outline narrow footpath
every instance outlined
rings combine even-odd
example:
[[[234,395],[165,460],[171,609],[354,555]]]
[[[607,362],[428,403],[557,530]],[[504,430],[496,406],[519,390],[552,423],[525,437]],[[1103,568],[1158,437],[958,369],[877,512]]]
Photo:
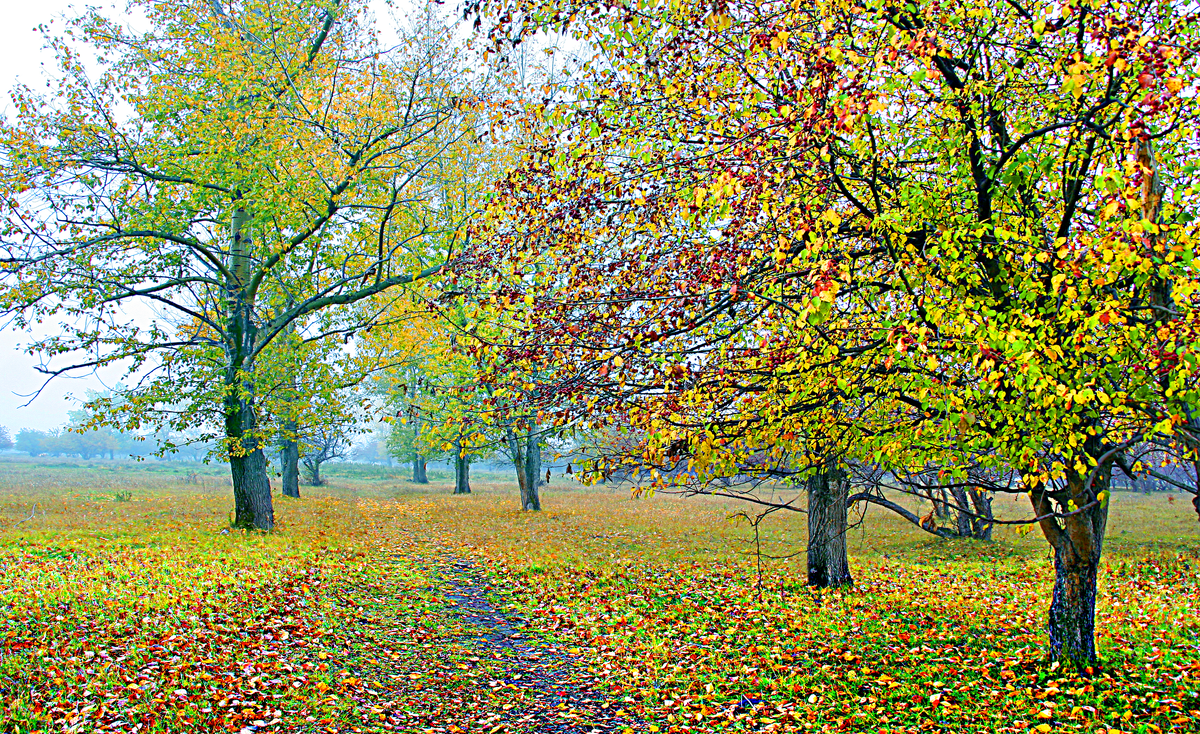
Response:
[[[446,601],[452,608],[450,613],[463,627],[463,635],[459,641],[499,676],[491,685],[511,692],[513,704],[500,723],[508,731],[537,732],[541,734],[601,734],[641,731],[641,727],[619,702],[611,700],[594,688],[594,683],[563,650],[539,639],[527,621],[497,608],[489,599],[490,586],[482,569],[472,562],[452,556],[442,556],[437,559],[436,576],[442,583]]]

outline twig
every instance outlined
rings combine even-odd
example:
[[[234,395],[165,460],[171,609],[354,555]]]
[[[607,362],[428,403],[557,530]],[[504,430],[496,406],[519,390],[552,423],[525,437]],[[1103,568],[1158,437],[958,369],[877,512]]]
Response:
[[[39,503],[35,503],[31,511],[30,516],[19,521],[15,523],[12,527],[14,528],[34,518],[39,507]]]

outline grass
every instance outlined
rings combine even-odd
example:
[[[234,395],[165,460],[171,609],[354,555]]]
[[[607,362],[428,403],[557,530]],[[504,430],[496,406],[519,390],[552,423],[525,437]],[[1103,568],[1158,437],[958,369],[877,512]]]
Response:
[[[481,683],[503,671],[466,664],[459,629],[443,615],[429,559],[442,550],[485,562],[510,607],[572,650],[581,668],[606,682],[610,693],[657,731],[1193,731],[1200,727],[1200,533],[1188,503],[1162,495],[1114,494],[1099,600],[1098,637],[1104,668],[1087,679],[1044,664],[1044,628],[1051,574],[1045,543],[1037,534],[1003,529],[993,543],[934,540],[892,516],[873,509],[850,535],[854,589],[816,594],[804,587],[804,557],[763,561],[761,577],[749,525],[731,516],[748,508],[726,500],[662,496],[633,500],[625,487],[582,488],[557,476],[544,494],[545,513],[520,512],[511,480],[503,474],[476,474],[471,497],[450,497],[448,478],[433,473],[431,486],[411,485],[405,469],[329,465],[327,488],[302,488],[304,498],[276,500],[280,531],[269,536],[228,531],[228,481],[217,466],[52,460],[0,462],[0,688],[5,692],[0,731],[236,731],[255,722],[283,731],[406,731],[503,729],[504,693]],[[763,552],[782,557],[804,548],[805,516],[777,513],[759,525]],[[1026,506],[998,498],[999,514],[1016,518]]]

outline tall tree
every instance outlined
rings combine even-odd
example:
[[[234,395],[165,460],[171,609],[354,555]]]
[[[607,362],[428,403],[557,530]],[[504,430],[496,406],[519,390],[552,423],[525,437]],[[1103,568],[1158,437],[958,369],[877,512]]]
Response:
[[[57,318],[64,324],[63,334],[36,340],[30,349],[51,357],[74,352],[78,361],[44,367],[51,376],[121,362],[138,380],[121,405],[98,400],[91,406],[98,416],[119,413],[124,424],[215,425],[222,435],[233,478],[236,526],[272,529],[274,522],[255,376],[263,352],[290,324],[438,274],[459,239],[459,210],[441,206],[440,162],[473,143],[470,107],[474,99],[445,34],[414,34],[393,48],[380,48],[366,20],[366,0],[282,3],[269,0],[156,2],[137,0],[149,30],[136,34],[92,9],[72,23],[71,32],[51,42],[59,54],[61,81],[49,96],[18,88],[15,119],[0,129],[5,284],[0,309],[25,325]],[[370,325],[359,321],[338,326],[346,335]],[[85,48],[99,63],[84,64]]]
[[[607,14],[576,13],[575,3],[524,4],[506,16],[505,33],[566,23],[599,47],[601,60],[571,104],[544,112],[553,130],[531,138],[528,163],[506,181],[487,240],[508,253],[492,280],[519,325],[502,351],[549,376],[558,414],[569,420],[633,424],[645,438],[628,460],[648,467],[660,487],[706,475],[817,473],[830,452],[916,473],[933,464],[958,481],[975,468],[1018,471],[1022,482],[1002,489],[1031,494],[1033,514],[1056,555],[1056,582],[1049,618],[1050,654],[1084,669],[1095,663],[1094,604],[1111,469],[1126,450],[1151,436],[1196,452],[1198,297],[1194,265],[1197,59],[1200,31],[1188,10],[1151,0],[1008,3],[846,3],[644,3]],[[684,461],[690,473],[662,471]]]

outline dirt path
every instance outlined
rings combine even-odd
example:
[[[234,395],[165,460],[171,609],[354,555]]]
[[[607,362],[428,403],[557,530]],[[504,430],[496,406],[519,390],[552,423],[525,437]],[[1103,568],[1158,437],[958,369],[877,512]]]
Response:
[[[451,614],[465,626],[461,643],[470,649],[497,677],[489,683],[495,689],[505,688],[512,693],[512,707],[505,711],[498,723],[511,731],[537,732],[541,734],[597,734],[613,732],[640,731],[644,728],[616,702],[595,689],[594,684],[566,652],[538,639],[526,621],[497,608],[488,597],[490,587],[482,569],[471,561],[443,555],[437,562],[437,575],[442,583],[447,603],[455,607]]]

